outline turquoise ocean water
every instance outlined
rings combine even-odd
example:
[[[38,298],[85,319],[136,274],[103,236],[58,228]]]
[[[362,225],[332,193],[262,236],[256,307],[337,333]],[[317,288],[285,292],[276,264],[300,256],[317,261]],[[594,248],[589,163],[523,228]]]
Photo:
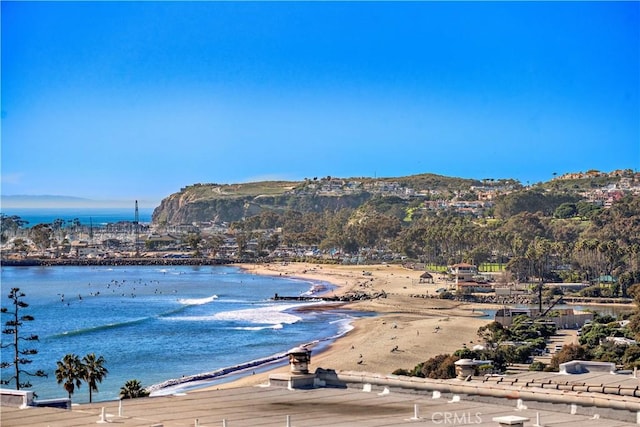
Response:
[[[70,352],[81,357],[91,352],[104,356],[109,373],[94,396],[94,401],[117,399],[120,387],[128,380],[137,379],[146,387],[172,379],[210,372],[283,353],[295,346],[318,341],[325,343],[347,331],[352,317],[359,314],[336,311],[296,311],[298,307],[314,303],[275,302],[269,299],[276,293],[280,295],[297,295],[308,294],[319,288],[328,289],[330,285],[289,278],[260,276],[229,266],[189,266],[161,267],[139,266],[105,267],[3,267],[1,271],[2,296],[0,304],[7,308],[10,301],[7,296],[11,287],[19,287],[26,295],[23,300],[30,305],[20,313],[34,315],[35,321],[25,323],[20,335],[37,334],[40,342],[25,344],[37,348],[38,354],[29,357],[34,361],[27,368],[32,371],[41,369],[48,373],[48,378],[30,378],[39,399],[66,397],[64,389],[56,382],[54,373],[57,362]],[[73,402],[88,402],[88,389],[85,384],[73,394]],[[7,349],[2,350],[2,361],[7,359]],[[3,379],[11,375],[8,369],[2,372]],[[3,345],[9,336],[2,334]],[[2,324],[8,319],[3,315]]]

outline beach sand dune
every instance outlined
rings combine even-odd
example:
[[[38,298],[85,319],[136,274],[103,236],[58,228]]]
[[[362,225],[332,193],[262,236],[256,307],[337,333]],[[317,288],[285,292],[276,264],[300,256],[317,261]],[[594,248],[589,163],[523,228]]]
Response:
[[[476,306],[459,302],[427,297],[436,294],[436,289],[452,286],[442,278],[436,277],[434,283],[421,283],[420,276],[423,272],[394,265],[353,266],[300,263],[242,264],[247,271],[255,274],[287,276],[316,281],[329,282],[337,287],[326,296],[365,293],[372,295],[383,293],[386,297],[339,304],[340,308],[375,313],[375,316],[354,319],[351,330],[320,352],[312,352],[310,369],[352,370],[388,374],[399,368],[412,369],[418,364],[438,354],[451,353],[464,346],[471,347],[478,343],[477,329],[490,321]],[[268,372],[245,376],[232,382],[216,385],[212,388],[225,388],[267,383],[271,373],[288,371],[289,367],[280,367]]]

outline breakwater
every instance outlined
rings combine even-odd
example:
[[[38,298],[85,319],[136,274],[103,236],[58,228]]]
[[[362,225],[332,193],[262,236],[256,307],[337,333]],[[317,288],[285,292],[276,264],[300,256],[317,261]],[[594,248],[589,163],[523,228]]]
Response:
[[[176,379],[172,379],[147,387],[146,390],[153,395],[163,394],[159,391],[169,388],[174,388],[178,386],[185,386],[194,385],[199,382],[211,381],[225,376],[231,374],[239,373],[247,369],[261,367],[268,364],[284,360],[288,357],[288,353],[281,353],[275,355],[224,368],[209,372],[186,376]]]
[[[276,293],[272,299],[275,301],[294,301],[317,302],[321,301],[324,302],[348,302],[361,301],[387,297],[386,293],[382,292],[375,293],[359,292],[352,292],[344,295],[334,296],[281,296]]]
[[[0,265],[10,267],[31,266],[180,266],[227,265],[238,262],[230,259],[195,257],[190,257],[188,258],[75,258],[57,258],[53,259],[49,258],[17,259],[1,259]]]

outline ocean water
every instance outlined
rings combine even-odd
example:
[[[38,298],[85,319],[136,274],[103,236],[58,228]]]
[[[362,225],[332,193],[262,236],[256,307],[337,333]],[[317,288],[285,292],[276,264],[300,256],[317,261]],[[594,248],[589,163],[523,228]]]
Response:
[[[66,266],[62,267],[3,267],[1,271],[2,296],[0,305],[11,308],[7,296],[11,288],[18,287],[25,294],[24,301],[30,305],[20,313],[34,315],[35,321],[25,323],[19,335],[37,334],[40,341],[22,345],[38,349],[38,354],[29,357],[34,361],[25,367],[32,371],[43,369],[49,378],[29,378],[39,399],[66,397],[66,393],[55,377],[56,362],[70,352],[81,357],[89,353],[104,356],[109,373],[93,397],[94,401],[117,399],[120,388],[127,380],[137,379],[146,387],[173,379],[209,372],[284,353],[295,346],[318,341],[325,342],[347,331],[354,313],[319,310],[295,310],[301,306],[318,303],[270,301],[274,294],[295,296],[309,293],[320,287],[330,288],[330,284],[280,277],[259,276],[232,266],[195,266],[153,267],[149,266],[87,267]],[[84,383],[72,396],[74,402],[88,402],[88,389]],[[3,378],[11,376],[11,369],[2,371]],[[7,360],[6,349],[2,349],[2,359]],[[3,345],[9,335],[2,335]],[[7,318],[2,315],[3,326]]]
[[[135,209],[117,208],[7,208],[3,208],[2,213],[8,216],[16,215],[24,220],[28,221],[27,227],[32,227],[39,224],[50,224],[57,219],[61,219],[71,223],[74,219],[78,219],[82,225],[91,225],[97,226],[124,221],[134,221],[135,217]],[[139,208],[138,213],[140,223],[150,223],[153,209],[149,208]]]

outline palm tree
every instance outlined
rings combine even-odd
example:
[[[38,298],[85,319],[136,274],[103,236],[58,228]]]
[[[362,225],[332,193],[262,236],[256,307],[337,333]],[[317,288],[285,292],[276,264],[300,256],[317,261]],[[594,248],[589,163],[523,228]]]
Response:
[[[62,360],[57,362],[57,367],[55,373],[56,379],[58,384],[63,383],[63,387],[68,393],[70,399],[76,387],[80,388],[82,379],[84,378],[84,367],[79,357],[74,354],[66,354]]]
[[[149,395],[149,392],[144,389],[141,384],[139,380],[135,379],[131,380],[128,380],[125,384],[120,390],[120,399],[129,399],[141,397],[145,397]]]
[[[98,391],[97,383],[101,383],[104,378],[108,374],[108,370],[104,366],[105,362],[106,362],[103,356],[96,357],[95,353],[91,353],[84,356],[82,360],[84,371],[84,380],[86,381],[89,388],[89,403],[92,403],[92,391]]]

